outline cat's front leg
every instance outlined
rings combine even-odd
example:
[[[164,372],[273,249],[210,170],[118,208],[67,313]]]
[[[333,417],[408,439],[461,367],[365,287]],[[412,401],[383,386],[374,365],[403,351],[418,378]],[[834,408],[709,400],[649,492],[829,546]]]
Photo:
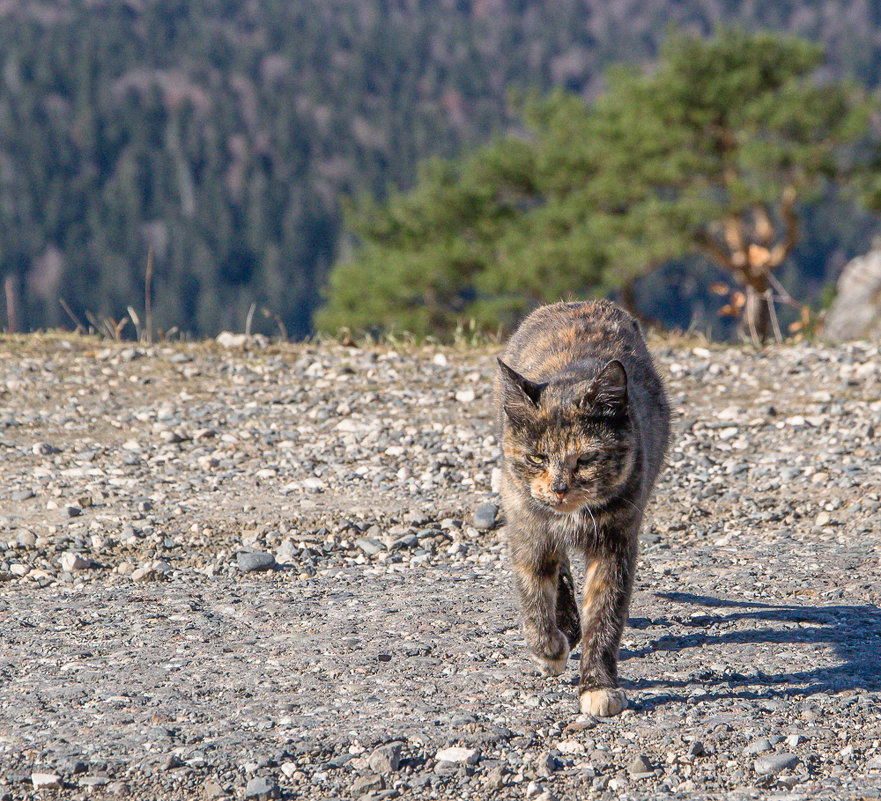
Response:
[[[617,715],[627,706],[626,694],[618,687],[617,663],[619,644],[626,619],[633,580],[636,553],[635,548],[629,547],[623,553],[605,552],[588,554],[583,610],[583,630],[579,690],[580,709],[584,713],[605,717]]]
[[[535,548],[528,542],[514,542],[511,548],[511,557],[515,582],[519,597],[524,634],[532,657],[544,675],[553,676],[563,672],[569,655],[569,645],[566,637],[557,625],[557,596],[561,554]]]

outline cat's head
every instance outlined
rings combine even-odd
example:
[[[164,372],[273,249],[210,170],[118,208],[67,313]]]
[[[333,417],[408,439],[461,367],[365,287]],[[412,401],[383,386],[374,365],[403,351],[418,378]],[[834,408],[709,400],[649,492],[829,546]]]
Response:
[[[585,507],[600,506],[620,490],[632,473],[635,456],[635,435],[629,410],[627,374],[621,361],[609,361],[594,378],[587,380],[561,380],[548,383],[536,383],[527,379],[499,360],[501,375],[500,402],[508,423],[504,426],[503,446],[509,471],[534,501],[559,514],[571,514]]]

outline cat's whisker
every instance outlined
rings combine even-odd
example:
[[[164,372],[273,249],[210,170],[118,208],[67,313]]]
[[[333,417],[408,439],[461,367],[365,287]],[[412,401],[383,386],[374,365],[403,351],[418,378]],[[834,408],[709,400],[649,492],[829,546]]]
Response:
[[[596,520],[591,511],[589,506],[582,507],[587,511],[592,520],[594,525],[595,537],[598,538],[599,536],[598,528]]]

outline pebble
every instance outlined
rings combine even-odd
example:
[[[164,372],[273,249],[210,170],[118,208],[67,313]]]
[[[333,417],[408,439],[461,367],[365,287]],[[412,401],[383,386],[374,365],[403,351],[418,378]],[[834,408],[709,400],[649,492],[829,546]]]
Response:
[[[654,775],[654,768],[646,755],[641,754],[636,756],[628,766],[628,773],[634,778],[639,779],[648,777]]]
[[[375,774],[364,774],[355,779],[350,788],[351,792],[354,796],[359,796],[380,791],[386,788],[385,781],[381,775]]]
[[[371,770],[378,774],[389,774],[397,771],[400,765],[401,747],[401,743],[388,743],[378,747],[373,751],[368,759],[368,764]]]
[[[474,527],[480,530],[489,530],[494,528],[496,524],[496,517],[498,512],[498,508],[495,504],[489,503],[483,503],[475,511],[473,515],[473,521]]]
[[[31,781],[34,789],[61,789],[62,785],[61,778],[58,774],[51,773],[34,772],[31,776]]]
[[[280,790],[273,780],[263,777],[253,777],[248,782],[244,792],[245,799],[257,799],[257,801],[269,801],[269,799],[276,799],[281,797]]]
[[[744,755],[748,756],[760,754],[770,751],[773,747],[771,742],[766,736],[749,744],[743,751]]]
[[[476,748],[456,747],[450,747],[439,750],[434,757],[439,762],[463,763],[470,765],[474,765],[479,761],[480,755],[480,750]]]
[[[60,562],[62,569],[68,572],[82,571],[92,567],[92,562],[78,554],[70,552],[65,552],[61,557]]]
[[[254,552],[239,552],[236,557],[237,564],[240,570],[245,573],[256,572],[270,570],[276,566],[276,560],[272,553],[253,551]]]
[[[798,763],[798,757],[792,754],[783,753],[765,756],[755,760],[754,765],[755,772],[760,775],[774,775],[788,768],[792,767]]]
[[[386,550],[386,549],[383,543],[376,539],[371,537],[364,537],[356,540],[355,545],[363,551],[367,556],[373,556]]]

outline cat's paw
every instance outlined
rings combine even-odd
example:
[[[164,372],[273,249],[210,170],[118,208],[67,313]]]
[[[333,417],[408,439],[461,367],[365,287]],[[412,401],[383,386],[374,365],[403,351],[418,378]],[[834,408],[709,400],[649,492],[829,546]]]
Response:
[[[580,696],[580,709],[582,713],[600,717],[611,717],[620,713],[627,705],[627,699],[625,694],[622,690],[615,688],[600,688],[602,689],[585,690]]]
[[[531,655],[543,675],[548,676],[556,676],[561,674],[565,669],[569,657],[570,651],[566,638],[562,633],[558,632],[555,645],[551,653],[538,653],[532,650]]]

